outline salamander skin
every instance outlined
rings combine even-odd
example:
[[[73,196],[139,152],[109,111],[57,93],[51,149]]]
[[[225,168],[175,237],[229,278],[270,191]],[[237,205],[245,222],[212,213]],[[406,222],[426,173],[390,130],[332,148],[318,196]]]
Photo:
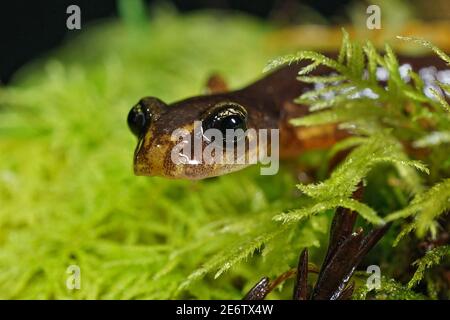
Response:
[[[170,104],[153,97],[142,98],[131,110],[128,116],[128,123],[132,131],[139,138],[134,157],[134,171],[136,175],[159,176],[184,179],[201,179],[220,175],[239,170],[250,164],[197,163],[192,161],[184,163],[174,163],[170,154],[178,142],[171,135],[176,129],[185,129],[192,137],[194,133],[194,121],[208,122],[214,127],[223,128],[226,124],[239,125],[245,129],[280,129],[280,156],[283,158],[297,155],[303,151],[318,148],[326,148],[349,134],[337,129],[337,125],[326,125],[318,127],[294,127],[287,122],[291,119],[301,117],[309,113],[308,106],[295,104],[294,99],[307,91],[313,89],[313,85],[300,82],[296,78],[299,71],[306,63],[283,66],[250,85],[235,91],[223,92],[225,85],[216,79],[211,82],[220,83],[220,92],[193,97]],[[410,67],[426,79],[438,74],[450,83],[448,66],[437,57],[399,57],[399,63],[404,70]],[[325,67],[319,67],[313,74],[322,75],[331,72]],[[385,71],[380,70],[379,79],[382,84]],[[202,140],[202,151],[209,143]],[[248,150],[248,154],[259,150]]]

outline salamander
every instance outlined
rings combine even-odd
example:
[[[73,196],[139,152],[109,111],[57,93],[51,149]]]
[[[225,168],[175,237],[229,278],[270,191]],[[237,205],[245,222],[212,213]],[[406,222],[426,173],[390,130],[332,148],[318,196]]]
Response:
[[[282,66],[253,83],[238,90],[228,91],[224,82],[220,77],[211,77],[209,83],[211,92],[168,104],[155,97],[144,97],[130,110],[127,121],[131,131],[139,139],[134,154],[134,171],[136,175],[157,176],[184,179],[200,179],[222,175],[247,167],[248,163],[241,164],[205,163],[193,161],[175,164],[171,156],[173,148],[180,142],[171,135],[176,129],[183,129],[192,136],[196,135],[194,121],[201,121],[200,134],[210,127],[223,132],[227,129],[256,129],[279,129],[279,144],[280,158],[291,157],[307,150],[329,147],[337,141],[349,135],[349,133],[338,129],[338,125],[326,125],[315,127],[293,127],[288,120],[306,115],[310,113],[308,106],[296,104],[294,100],[303,93],[311,89],[315,86],[297,80],[298,71],[305,66],[306,62]],[[400,74],[406,78],[408,67],[418,72],[426,82],[440,76],[444,82],[450,83],[450,75],[444,62],[436,57],[425,56],[425,57],[399,57]],[[386,81],[387,71],[380,69],[376,76],[380,82]],[[325,67],[320,67],[313,72],[318,75],[331,72]],[[201,145],[202,150],[208,146],[207,138]],[[246,150],[247,154],[259,150]]]

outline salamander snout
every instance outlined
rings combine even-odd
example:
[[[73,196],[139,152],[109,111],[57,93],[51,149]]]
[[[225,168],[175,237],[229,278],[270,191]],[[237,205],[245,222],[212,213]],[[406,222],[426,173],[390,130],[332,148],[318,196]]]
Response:
[[[142,137],[145,132],[148,128],[152,121],[156,121],[162,111],[167,105],[162,101],[156,98],[152,97],[147,97],[141,99],[129,112],[127,119],[128,126],[133,134],[138,138]]]

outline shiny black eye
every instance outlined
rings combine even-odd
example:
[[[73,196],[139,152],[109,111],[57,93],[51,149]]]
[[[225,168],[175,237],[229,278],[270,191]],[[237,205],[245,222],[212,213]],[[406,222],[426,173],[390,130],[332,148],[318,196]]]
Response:
[[[143,105],[139,103],[131,109],[128,115],[127,120],[128,125],[133,134],[137,137],[141,137],[145,130],[148,126],[151,120],[151,113],[150,108]]]
[[[213,109],[208,112],[204,119],[202,123],[203,130],[204,132],[209,129],[215,129],[219,130],[222,134],[226,142],[228,135],[233,135],[234,142],[235,141],[239,140],[239,135],[235,136],[235,131],[239,129],[246,131],[247,129],[247,113],[245,109],[240,105],[235,103],[228,102],[216,105]]]

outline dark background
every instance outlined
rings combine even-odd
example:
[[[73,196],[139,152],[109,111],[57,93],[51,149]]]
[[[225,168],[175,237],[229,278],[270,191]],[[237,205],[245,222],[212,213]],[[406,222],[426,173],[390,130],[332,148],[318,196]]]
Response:
[[[34,0],[1,0],[0,9],[0,83],[8,83],[15,71],[27,62],[60,44],[67,32],[83,32],[75,30],[67,30],[66,25],[66,8],[72,4],[80,5],[82,25],[95,20],[118,16],[116,0],[48,0],[44,1]],[[299,3],[312,8],[324,16],[346,15],[343,10],[351,0],[330,1],[326,0],[219,0],[215,1],[209,0],[171,0],[170,2],[181,12],[209,8],[218,8],[242,11],[266,19],[273,19],[277,12],[287,11]],[[156,1],[146,0],[147,5]]]

